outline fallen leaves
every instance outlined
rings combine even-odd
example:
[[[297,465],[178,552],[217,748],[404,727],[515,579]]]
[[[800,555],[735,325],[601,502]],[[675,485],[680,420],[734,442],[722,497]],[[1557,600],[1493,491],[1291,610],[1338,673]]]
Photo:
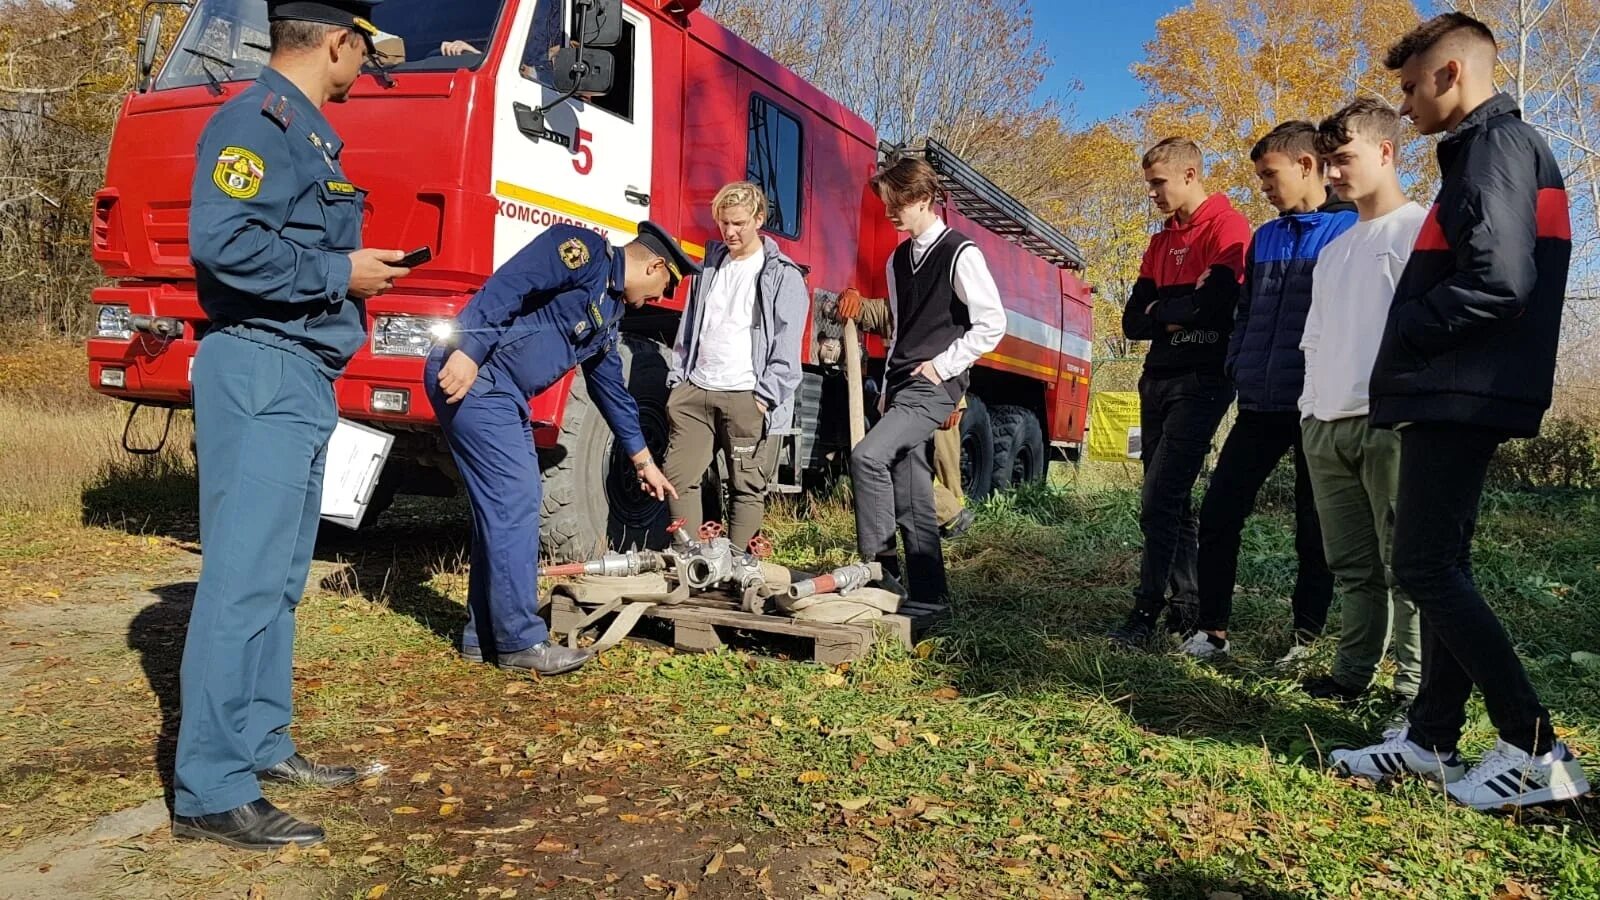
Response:
[[[723,867],[725,860],[725,852],[719,851],[713,855],[704,868],[704,875],[709,876],[716,875]]]
[[[873,798],[869,797],[841,799],[836,801],[839,807],[847,811],[852,812],[859,811],[872,803]]]
[[[817,770],[808,770],[800,773],[795,780],[799,783],[803,785],[820,783],[827,780],[829,776],[825,773]]]
[[[389,887],[388,883],[384,883],[373,886],[366,894],[366,900],[380,900],[388,893]]]
[[[413,806],[406,805],[397,807],[390,811],[396,815],[413,815],[422,811],[418,808]]]
[[[572,845],[562,842],[547,835],[540,840],[533,848],[534,852],[545,853],[564,853],[572,849]]]

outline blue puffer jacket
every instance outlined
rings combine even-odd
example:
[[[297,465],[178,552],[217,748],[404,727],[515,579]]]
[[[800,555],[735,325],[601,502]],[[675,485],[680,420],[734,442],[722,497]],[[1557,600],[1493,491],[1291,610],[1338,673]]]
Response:
[[[1261,412],[1297,412],[1304,379],[1304,356],[1299,347],[1312,297],[1312,273],[1318,255],[1324,247],[1358,220],[1354,205],[1332,199],[1316,211],[1305,213],[1285,213],[1257,229],[1246,257],[1246,276],[1227,353],[1226,372],[1237,384],[1239,408]]]

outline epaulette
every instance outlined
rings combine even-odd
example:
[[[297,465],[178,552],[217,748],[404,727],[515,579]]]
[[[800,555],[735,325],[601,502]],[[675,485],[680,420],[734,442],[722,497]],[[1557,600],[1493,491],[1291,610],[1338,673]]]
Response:
[[[294,112],[287,97],[269,92],[263,102],[262,113],[285,130],[289,128],[293,118]]]

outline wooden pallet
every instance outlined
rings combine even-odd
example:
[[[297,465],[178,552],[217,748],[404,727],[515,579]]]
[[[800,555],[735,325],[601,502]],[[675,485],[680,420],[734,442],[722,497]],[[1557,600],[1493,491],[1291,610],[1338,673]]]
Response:
[[[775,643],[800,650],[797,655],[828,666],[864,657],[882,634],[910,649],[932,624],[948,614],[948,608],[903,603],[900,613],[884,615],[879,621],[857,624],[839,624],[805,621],[774,614],[757,614],[744,611],[736,600],[715,595],[703,595],[677,606],[658,605],[647,612],[636,631],[645,632],[647,625],[655,624],[664,641],[682,652],[710,652],[732,644],[770,653]],[[565,635],[583,619],[587,611],[568,597],[555,596],[549,606],[551,629]],[[602,630],[614,616],[606,616],[596,623]]]

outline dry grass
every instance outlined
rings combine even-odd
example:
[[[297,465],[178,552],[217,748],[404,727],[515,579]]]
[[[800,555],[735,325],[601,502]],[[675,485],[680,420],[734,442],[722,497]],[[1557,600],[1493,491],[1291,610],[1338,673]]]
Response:
[[[172,432],[162,453],[147,457],[130,456],[120,445],[128,406],[97,394],[88,387],[84,351],[81,345],[44,341],[0,354],[0,461],[0,517],[28,516],[59,522],[97,519],[95,504],[84,505],[96,493],[192,472],[188,449],[193,428],[188,414],[175,416]],[[142,413],[132,436],[137,443],[152,446],[159,438],[166,414],[153,410]],[[138,512],[139,503],[123,508]]]

